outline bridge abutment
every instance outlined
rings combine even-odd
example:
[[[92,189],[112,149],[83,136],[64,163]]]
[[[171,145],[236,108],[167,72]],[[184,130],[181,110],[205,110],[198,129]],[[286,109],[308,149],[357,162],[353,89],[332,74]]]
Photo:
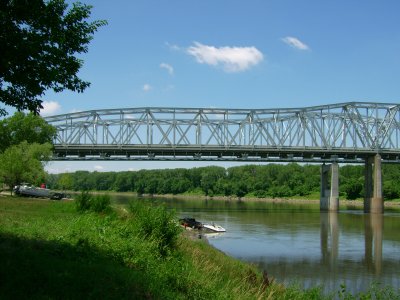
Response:
[[[364,208],[364,212],[369,213],[384,213],[384,206],[382,190],[382,176],[381,157],[378,153],[374,156],[368,157],[365,161],[365,187]]]
[[[339,170],[338,163],[334,162],[333,164],[327,165],[323,164],[321,167],[321,179],[320,210],[325,211],[338,211],[339,207]],[[329,172],[331,173],[330,180],[330,186],[328,186]]]

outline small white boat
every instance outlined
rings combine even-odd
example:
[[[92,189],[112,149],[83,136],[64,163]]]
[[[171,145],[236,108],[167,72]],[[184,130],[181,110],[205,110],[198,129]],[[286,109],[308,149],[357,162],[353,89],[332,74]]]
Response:
[[[226,230],[222,227],[219,225],[213,223],[209,224],[205,223],[204,225],[203,223],[202,229],[205,230],[215,232],[226,232]]]

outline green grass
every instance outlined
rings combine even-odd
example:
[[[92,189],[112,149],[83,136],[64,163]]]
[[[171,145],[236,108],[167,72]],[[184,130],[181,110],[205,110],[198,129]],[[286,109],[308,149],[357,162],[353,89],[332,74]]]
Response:
[[[276,283],[267,286],[267,278],[255,267],[229,257],[201,241],[188,239],[175,223],[173,214],[163,208],[135,203],[130,206],[131,212],[125,210],[118,213],[115,209],[99,213],[91,211],[77,212],[73,201],[55,201],[0,197],[0,299],[324,299],[320,287],[305,291],[292,287],[288,288]],[[359,299],[392,299],[400,295],[392,290],[390,297],[386,297],[381,290],[376,289],[377,297],[367,298],[368,294],[361,295]],[[344,291],[340,299],[357,299]],[[149,224],[144,228],[146,217]]]

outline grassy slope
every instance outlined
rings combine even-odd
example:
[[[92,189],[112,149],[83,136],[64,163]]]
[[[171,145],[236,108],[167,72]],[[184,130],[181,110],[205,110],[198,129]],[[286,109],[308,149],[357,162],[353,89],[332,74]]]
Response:
[[[165,257],[160,256],[154,241],[143,239],[130,216],[102,215],[91,213],[76,213],[72,203],[40,200],[0,198],[0,288],[0,298],[104,298],[127,299],[150,298],[169,299],[190,298],[194,299],[231,298],[236,294],[243,298],[251,298],[261,293],[262,279],[256,269],[232,259],[203,243],[191,241],[181,236],[178,248]],[[245,277],[249,277],[248,283],[241,283]]]
[[[0,197],[0,299],[40,299],[44,298],[83,299],[262,299],[322,299],[319,289],[304,291],[293,289],[286,289],[276,284],[266,287],[262,274],[254,267],[231,258],[203,242],[189,240],[181,235],[176,247],[166,255],[160,255],[156,240],[142,235],[131,214],[109,214],[77,213],[72,202],[60,202]],[[388,299],[395,295],[390,294]]]

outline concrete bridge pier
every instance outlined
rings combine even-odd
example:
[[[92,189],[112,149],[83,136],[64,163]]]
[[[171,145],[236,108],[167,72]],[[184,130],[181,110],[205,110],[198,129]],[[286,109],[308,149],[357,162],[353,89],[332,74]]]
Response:
[[[381,156],[378,154],[374,155],[376,156],[368,157],[365,162],[365,189],[364,208],[364,212],[369,213],[384,213],[384,205],[382,191],[382,179]]]
[[[338,211],[339,207],[339,170],[338,163],[335,162],[329,165],[322,164],[321,169],[321,179],[320,210],[325,211]],[[329,172],[331,173],[330,179],[330,185],[328,188]]]

